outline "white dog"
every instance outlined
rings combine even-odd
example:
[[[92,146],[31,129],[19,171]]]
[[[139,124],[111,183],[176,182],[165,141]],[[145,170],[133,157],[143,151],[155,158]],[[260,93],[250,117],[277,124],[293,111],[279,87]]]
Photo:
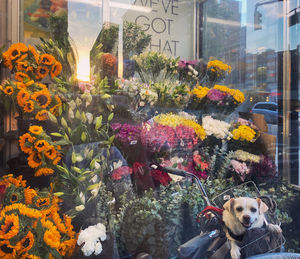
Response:
[[[267,224],[264,214],[268,209],[267,205],[258,198],[255,199],[243,197],[233,198],[228,201],[224,204],[223,221],[226,227],[225,231],[227,237],[230,242],[230,253],[232,259],[239,259],[241,255],[239,246],[238,245],[247,229],[264,227],[265,222],[270,232],[282,232],[281,228],[277,225]]]

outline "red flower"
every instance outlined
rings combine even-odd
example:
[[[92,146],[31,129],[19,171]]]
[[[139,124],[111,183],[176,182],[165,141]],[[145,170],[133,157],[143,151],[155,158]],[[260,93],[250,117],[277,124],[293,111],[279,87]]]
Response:
[[[131,174],[132,174],[132,169],[130,167],[126,166],[121,166],[123,167],[120,167],[114,170],[112,174],[112,178],[115,180],[120,180],[123,178],[121,177],[127,176]]]
[[[161,185],[167,186],[171,181],[172,180],[170,176],[166,173],[156,169],[155,170],[151,170],[150,173],[150,174],[155,180],[159,181]]]
[[[145,174],[145,173],[144,169],[145,165],[144,163],[136,162],[133,165],[133,173],[137,176],[141,176]]]
[[[4,197],[6,188],[6,186],[5,185],[0,185],[0,200],[1,202]]]

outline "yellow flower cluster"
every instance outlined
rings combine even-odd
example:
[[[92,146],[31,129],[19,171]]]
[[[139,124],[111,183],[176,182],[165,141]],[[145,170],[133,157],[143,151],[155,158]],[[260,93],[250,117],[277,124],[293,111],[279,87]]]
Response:
[[[197,87],[192,90],[192,94],[196,96],[199,99],[201,99],[205,97],[209,91],[210,89],[206,87],[199,86]]]
[[[244,94],[239,90],[237,89],[232,89],[227,87],[223,85],[216,85],[215,84],[214,89],[216,89],[223,92],[230,94],[234,99],[236,101],[239,103],[243,103],[245,100]]]
[[[183,125],[188,127],[193,128],[197,136],[202,140],[204,140],[206,136],[206,135],[205,131],[202,126],[193,120],[185,118],[185,117],[177,115],[170,113],[166,114],[162,114],[154,117],[154,121],[159,124],[172,127],[175,128],[180,125]]]
[[[226,72],[231,73],[231,68],[232,70],[231,66],[228,65],[219,60],[212,60],[214,61],[209,61],[207,65],[207,68],[211,69],[214,72],[218,72],[222,71]]]
[[[236,152],[235,150],[234,157],[237,159],[243,161],[248,161],[256,163],[259,163],[260,161],[260,156],[252,154],[248,152],[241,150],[237,150]]]
[[[49,164],[56,165],[60,162],[62,155],[60,152],[61,147],[52,142],[50,137],[44,132],[41,126],[34,125],[29,127],[29,132],[24,134],[19,138],[19,142],[21,150],[25,153],[29,155],[27,159],[28,161],[28,165],[36,170],[35,175],[36,176],[46,175],[50,175],[54,173],[54,170],[51,168],[49,168]]]
[[[238,140],[245,141],[245,140],[250,142],[253,141],[256,135],[255,129],[254,131],[251,127],[245,125],[241,125],[236,129],[235,129],[232,131],[233,139]]]
[[[41,197],[37,191],[26,186],[26,182],[21,177],[15,178],[11,175],[7,175],[0,181],[0,185],[4,184],[6,188],[3,203],[3,208],[0,213],[0,258],[54,258],[50,253],[45,255],[45,251],[49,251],[53,249],[63,257],[71,257],[76,245],[77,236],[73,229],[71,218],[65,215],[63,220],[58,212],[59,208],[58,203],[60,202],[59,198],[51,194],[43,192]],[[15,195],[19,197],[18,203],[11,204],[9,197],[5,196]]]

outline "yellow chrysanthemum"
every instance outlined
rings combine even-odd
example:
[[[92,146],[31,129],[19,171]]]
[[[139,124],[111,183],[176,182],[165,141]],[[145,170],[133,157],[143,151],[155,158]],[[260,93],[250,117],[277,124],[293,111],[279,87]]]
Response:
[[[170,113],[166,114],[162,114],[154,117],[154,121],[162,125],[169,126],[175,128],[180,125],[182,125],[193,128],[197,136],[202,140],[204,139],[206,135],[205,131],[201,125],[194,121],[190,119],[187,119],[181,116]]]
[[[232,131],[233,139],[238,140],[244,141],[245,140],[250,142],[253,141],[256,135],[256,132],[250,127],[245,125],[241,125],[236,129],[235,129]]]
[[[219,70],[224,71],[230,73],[231,73],[231,66],[228,65],[219,60],[212,60],[214,61],[209,61],[207,65],[207,68],[210,68],[218,71]]]
[[[199,99],[201,99],[205,97],[209,91],[210,89],[206,87],[198,86],[198,87],[192,90],[192,94],[196,96]]]
[[[237,102],[242,103],[246,100],[245,99],[244,95],[241,91],[237,89],[237,91],[236,89],[233,95],[233,97]]]

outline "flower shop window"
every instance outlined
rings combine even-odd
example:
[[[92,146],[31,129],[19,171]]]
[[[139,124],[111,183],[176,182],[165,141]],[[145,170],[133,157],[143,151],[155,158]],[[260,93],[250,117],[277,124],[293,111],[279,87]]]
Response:
[[[238,196],[263,196],[271,196],[278,206],[273,221],[281,221],[288,251],[299,252],[297,229],[300,217],[293,209],[299,202],[299,194],[289,183],[299,185],[299,109],[298,76],[299,72],[298,29],[298,1],[230,0],[39,0],[8,1],[0,1],[1,97],[0,134],[1,159],[0,198],[4,206],[0,223],[6,233],[0,235],[0,243],[12,249],[0,249],[0,255],[60,258],[65,257],[82,258],[93,254],[102,258],[137,258],[145,253],[159,259],[175,257],[179,246],[199,234],[202,226],[197,221],[198,215],[210,201],[220,209],[227,199]],[[266,199],[270,210],[275,209],[271,200]],[[18,227],[25,224],[30,226],[25,232]],[[199,190],[198,179],[205,190]]]

